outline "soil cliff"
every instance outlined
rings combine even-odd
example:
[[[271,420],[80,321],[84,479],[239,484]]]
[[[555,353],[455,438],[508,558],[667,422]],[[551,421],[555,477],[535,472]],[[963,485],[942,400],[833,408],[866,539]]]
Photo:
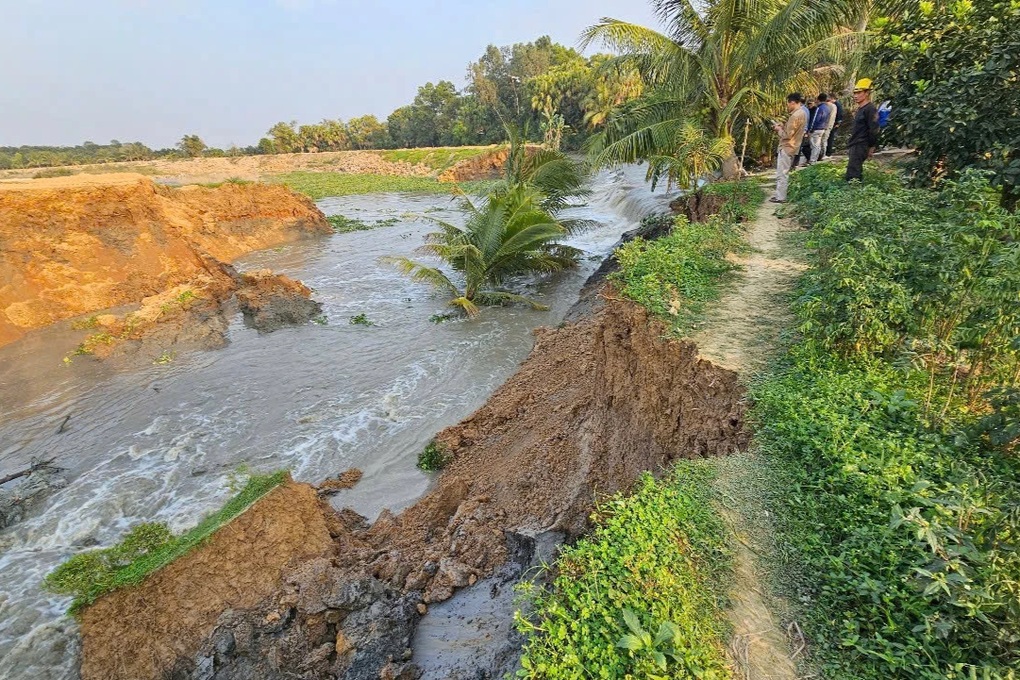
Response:
[[[64,319],[141,300],[181,285],[216,277],[216,261],[228,262],[244,254],[316,234],[331,234],[329,224],[311,201],[281,186],[229,183],[213,188],[194,186],[177,189],[161,186],[137,174],[58,178],[0,185],[0,346],[12,342],[29,330]]]

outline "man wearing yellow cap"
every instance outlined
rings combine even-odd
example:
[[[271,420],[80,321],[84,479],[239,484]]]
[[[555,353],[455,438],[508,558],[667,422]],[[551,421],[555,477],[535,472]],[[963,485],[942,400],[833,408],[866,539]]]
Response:
[[[853,97],[858,107],[854,117],[853,125],[848,144],[848,151],[849,159],[846,174],[846,181],[862,180],[863,163],[866,159],[871,157],[878,145],[879,126],[877,109],[871,101],[872,80],[865,78],[857,82],[853,91]]]

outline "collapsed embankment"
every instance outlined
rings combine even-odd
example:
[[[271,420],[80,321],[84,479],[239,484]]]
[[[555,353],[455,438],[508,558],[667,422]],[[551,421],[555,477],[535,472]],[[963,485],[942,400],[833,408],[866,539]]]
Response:
[[[0,346],[10,343],[28,331],[65,319],[139,301],[184,285],[213,299],[233,290],[221,265],[251,251],[290,242],[310,235],[332,233],[328,223],[311,201],[281,186],[229,183],[213,188],[195,186],[176,189],[161,186],[137,174],[62,178],[0,185],[0,329]]]
[[[268,512],[260,502],[254,509],[265,522],[239,525],[189,557],[203,569],[190,569],[185,561],[156,574],[138,588],[114,592],[85,612],[82,624],[84,678],[144,678],[172,672],[179,677],[346,677],[350,678],[417,677],[409,646],[416,623],[429,604],[450,598],[455,589],[476,583],[549,531],[571,539],[584,531],[596,497],[628,488],[642,470],[661,471],[677,458],[722,455],[745,447],[743,390],[734,374],[700,359],[694,344],[663,339],[664,329],[635,304],[613,300],[592,316],[560,328],[539,330],[536,346],[519,371],[474,415],[437,436],[454,458],[429,494],[398,516],[384,514],[371,526],[352,512],[322,511],[337,552],[308,559],[306,553],[276,548],[278,563],[299,562],[285,571],[269,592],[246,586],[264,565],[258,539],[275,521],[289,522],[286,506]],[[215,607],[192,606],[202,575],[220,563],[235,585],[219,590]],[[152,612],[173,612],[172,620]]]

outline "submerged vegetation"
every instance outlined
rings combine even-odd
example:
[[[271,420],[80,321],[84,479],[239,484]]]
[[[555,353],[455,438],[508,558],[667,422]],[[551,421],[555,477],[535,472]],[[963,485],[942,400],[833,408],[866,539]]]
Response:
[[[1020,366],[1020,222],[1003,208],[983,177],[970,174],[936,192],[905,189],[894,175],[871,174],[872,187],[846,187],[837,167],[817,166],[797,174],[792,193],[796,213],[812,227],[809,245],[815,265],[802,279],[796,307],[800,336],[780,363],[754,390],[758,438],[784,489],[775,495],[780,541],[789,548],[787,573],[795,577],[792,592],[816,663],[828,678],[1011,678],[1020,661],[1020,463],[1013,452],[1019,430],[1015,406]]]
[[[44,584],[50,591],[74,596],[69,612],[77,613],[104,595],[119,588],[140,583],[145,577],[186,554],[203,543],[219,529],[273,489],[290,479],[287,471],[251,476],[243,488],[218,511],[202,520],[194,529],[176,536],[162,523],[143,523],[132,528],[121,542],[111,547],[79,553],[62,564],[46,577]]]
[[[399,223],[399,218],[389,218],[377,220],[370,223],[356,218],[352,218],[342,215],[331,215],[326,218],[332,227],[335,233],[348,233],[360,231],[366,231],[382,227],[392,226]]]
[[[503,178],[494,184],[485,197],[475,200],[465,197],[461,206],[467,218],[463,226],[424,215],[441,229],[425,236],[425,244],[417,249],[418,254],[434,257],[449,266],[463,284],[456,282],[442,270],[405,257],[386,257],[382,261],[394,266],[417,282],[425,283],[451,296],[450,304],[469,317],[478,316],[480,306],[524,304],[538,310],[548,309],[544,305],[504,288],[514,277],[536,273],[549,273],[575,267],[582,252],[559,241],[590,225],[585,221],[562,219],[556,216],[572,199],[584,195],[585,174],[580,165],[559,151],[544,149],[529,154],[523,134],[511,132],[511,144]]]

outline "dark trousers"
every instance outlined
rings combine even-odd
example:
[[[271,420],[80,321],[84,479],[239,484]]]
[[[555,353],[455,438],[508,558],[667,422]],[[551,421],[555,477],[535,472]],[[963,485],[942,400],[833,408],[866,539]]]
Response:
[[[848,150],[849,159],[845,178],[847,182],[855,180],[863,181],[863,164],[867,157],[869,148],[865,145],[857,144],[849,147]]]
[[[839,128],[838,125],[833,127],[833,128],[830,132],[825,152],[825,156],[832,156],[834,148],[834,144],[836,133]]]

